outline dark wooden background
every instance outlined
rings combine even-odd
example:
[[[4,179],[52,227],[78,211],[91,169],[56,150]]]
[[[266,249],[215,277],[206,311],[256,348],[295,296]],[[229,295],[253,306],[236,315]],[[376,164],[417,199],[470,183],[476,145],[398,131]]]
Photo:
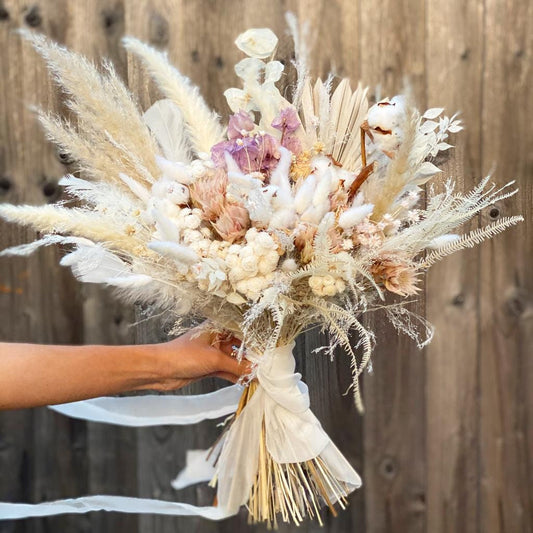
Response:
[[[531,219],[533,158],[532,91],[533,3],[523,0],[390,0],[375,2],[360,0],[254,0],[92,0],[0,1],[0,201],[39,203],[55,201],[60,193],[56,183],[66,168],[52,146],[48,145],[26,106],[35,103],[59,110],[59,100],[38,56],[12,32],[19,27],[31,27],[91,57],[110,56],[145,108],[158,94],[120,47],[120,38],[127,33],[169,50],[172,60],[200,86],[209,103],[227,113],[222,91],[235,83],[233,64],[240,56],[232,40],[247,27],[270,26],[282,37],[281,56],[290,59],[289,41],[285,34],[284,12],[289,9],[310,21],[315,38],[314,73],[324,75],[330,70],[381,89],[382,95],[391,95],[401,88],[404,75],[409,77],[420,107],[446,106],[449,113],[461,109],[467,128],[457,140],[456,156],[444,169],[468,188],[491,169],[498,184],[516,177],[522,189],[518,197],[487,209],[473,225],[520,212],[528,217],[525,223],[481,247],[451,257],[431,270],[424,295],[415,306],[438,327],[432,345],[422,352],[373,318],[379,337],[372,374],[365,377],[366,416],[356,414],[350,398],[341,396],[348,383],[348,362],[341,356],[333,364],[315,354],[299,360],[311,392],[313,408],[334,440],[363,476],[365,486],[350,498],[350,507],[335,520],[327,516],[325,531],[372,533],[532,533],[533,468],[532,247]],[[218,432],[211,422],[185,428],[123,429],[70,420],[42,408],[0,414],[0,501],[33,502],[87,494],[111,493],[208,503],[211,493],[195,487],[177,494],[167,484],[184,462],[184,449],[207,446]],[[102,289],[81,286],[58,264],[59,252],[50,248],[29,259],[5,259],[0,262],[0,340],[48,343],[124,343],[163,337],[157,322],[147,322],[133,328],[134,311],[118,304]],[[94,513],[83,515],[0,523],[0,532],[93,532],[163,533],[180,531],[233,532],[246,530],[244,515],[218,524],[197,519]],[[30,240],[35,236],[22,228],[0,225],[0,248]],[[309,334],[299,343],[302,355],[321,341]],[[210,390],[218,383],[196,385],[195,392]],[[306,523],[300,530],[319,531],[318,525]]]

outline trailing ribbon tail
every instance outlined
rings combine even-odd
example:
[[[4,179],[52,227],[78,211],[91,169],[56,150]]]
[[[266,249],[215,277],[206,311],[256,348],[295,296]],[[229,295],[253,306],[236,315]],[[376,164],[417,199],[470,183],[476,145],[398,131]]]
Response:
[[[214,419],[229,415],[235,411],[244,387],[237,385],[232,385],[207,394],[185,396],[173,395],[154,395],[127,397],[110,397],[100,398],[51,406],[49,408],[60,413],[73,418],[130,427],[144,427],[160,425],[185,425],[194,424],[207,419]]]
[[[37,504],[7,503],[0,503],[0,519],[19,519],[33,517],[40,517],[64,514],[81,514],[93,511],[111,511],[127,513],[147,513],[180,516],[199,516],[213,520],[220,520],[231,516],[236,513],[228,513],[224,508],[211,506],[205,507],[199,507],[185,503],[151,499],[104,495],[96,495]]]

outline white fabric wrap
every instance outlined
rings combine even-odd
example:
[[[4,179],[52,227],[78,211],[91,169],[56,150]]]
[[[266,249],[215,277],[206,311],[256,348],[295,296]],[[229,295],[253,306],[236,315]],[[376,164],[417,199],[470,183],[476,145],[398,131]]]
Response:
[[[216,470],[207,458],[208,450],[188,451],[186,467],[171,484],[177,489],[208,480],[217,475],[217,507],[199,507],[184,503],[148,499],[101,495],[34,504],[0,503],[0,519],[10,519],[104,510],[131,513],[150,513],[174,515],[194,515],[216,520],[234,515],[246,503],[257,471],[261,428],[264,419],[267,450],[278,463],[304,462],[319,456],[331,472],[353,490],[361,486],[361,479],[323,430],[320,423],[310,410],[308,390],[295,369],[292,344],[274,349],[258,358],[248,357],[258,363],[257,377],[259,384],[251,399],[234,422],[225,437],[218,445],[221,449]],[[227,415],[235,411],[243,389],[239,386],[231,386],[212,393],[196,396],[146,396],[123,398],[101,398],[51,407],[56,411],[75,418],[127,426],[150,426],[160,424],[190,424]],[[335,495],[329,494],[334,501]]]

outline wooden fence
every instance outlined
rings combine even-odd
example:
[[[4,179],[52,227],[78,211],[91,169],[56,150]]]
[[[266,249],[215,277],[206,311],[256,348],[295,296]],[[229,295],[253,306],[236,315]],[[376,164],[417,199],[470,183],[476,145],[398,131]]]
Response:
[[[0,201],[39,203],[55,201],[61,193],[56,183],[69,164],[47,144],[26,105],[35,104],[57,110],[61,103],[39,57],[12,30],[28,26],[93,58],[110,57],[146,108],[158,94],[119,44],[126,33],[168,50],[173,61],[200,86],[207,100],[224,114],[228,111],[221,93],[236,80],[232,65],[241,57],[232,43],[237,34],[248,27],[269,26],[282,37],[281,56],[290,61],[290,42],[285,35],[284,11],[291,10],[311,24],[314,41],[314,73],[324,76],[331,70],[380,89],[382,96],[396,93],[407,75],[420,107],[445,106],[449,112],[460,109],[467,128],[457,139],[458,149],[445,171],[467,188],[492,169],[497,184],[516,177],[521,189],[519,196],[488,209],[480,216],[482,223],[513,213],[531,214],[533,159],[532,91],[533,3],[523,0],[385,0],[378,2],[359,0],[87,0],[0,0]],[[435,341],[423,352],[374,318],[379,337],[372,373],[364,378],[365,416],[361,418],[343,393],[348,383],[348,362],[341,356],[333,363],[309,351],[321,341],[311,333],[301,339],[299,365],[310,388],[313,409],[342,451],[363,475],[364,487],[350,498],[350,507],[335,520],[326,515],[325,531],[372,533],[524,533],[533,531],[533,376],[532,239],[530,216],[523,225],[476,249],[453,256],[431,270],[424,294],[414,306],[438,327]],[[87,494],[108,493],[171,499],[177,497],[167,482],[183,466],[185,448],[204,447],[217,435],[213,423],[183,428],[123,429],[71,420],[43,409],[1,413],[0,419],[0,501],[34,502]],[[123,343],[163,336],[156,322],[145,322],[133,328],[134,312],[114,302],[103,289],[80,286],[58,263],[59,251],[50,248],[31,258],[0,261],[0,340],[48,343]],[[0,522],[0,532],[95,532],[162,533],[182,531],[246,531],[245,515],[216,524],[198,519],[94,513],[14,522]],[[0,248],[33,239],[31,231],[1,224]],[[209,503],[205,489],[191,488],[182,493],[191,502]],[[194,392],[212,390],[215,381],[194,386]],[[303,531],[320,531],[316,524],[305,524]]]

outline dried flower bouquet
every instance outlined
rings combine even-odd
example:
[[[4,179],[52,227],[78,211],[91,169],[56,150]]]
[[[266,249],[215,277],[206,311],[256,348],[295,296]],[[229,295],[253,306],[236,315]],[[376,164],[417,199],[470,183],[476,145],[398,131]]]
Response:
[[[277,89],[285,66],[274,58],[278,40],[270,29],[250,29],[238,37],[235,44],[247,55],[234,68],[243,85],[224,92],[232,112],[226,128],[204,102],[195,86],[167,62],[165,55],[130,37],[123,40],[127,50],[138,57],[164,96],[143,114],[108,62],[101,72],[84,58],[31,32],[24,35],[44,58],[67,97],[67,105],[78,120],[73,124],[45,111],[37,112],[49,138],[77,162],[82,177],[67,175],[60,182],[77,205],[0,206],[0,216],[10,221],[32,226],[45,235],[38,241],[6,250],[3,254],[27,255],[42,245],[63,244],[73,247],[62,260],[82,282],[109,284],[129,301],[143,301],[172,315],[178,332],[184,320],[209,318],[210,327],[238,335],[244,340],[237,357],[248,357],[256,364],[251,383],[196,402],[205,407],[204,418],[233,413],[222,436],[210,451],[192,454],[187,468],[173,483],[177,487],[211,478],[218,487],[215,507],[199,508],[171,502],[138,503],[135,510],[225,518],[246,504],[252,520],[276,526],[278,519],[300,523],[306,515],[320,519],[319,507],[345,504],[347,495],[361,484],[358,476],[330,440],[310,410],[307,389],[294,369],[293,340],[305,329],[318,324],[329,333],[328,354],[340,345],[351,358],[353,391],[357,408],[363,410],[358,379],[370,360],[374,336],[359,320],[365,312],[383,306],[392,324],[424,345],[431,337],[431,327],[400,304],[384,305],[388,291],[405,298],[417,294],[420,277],[434,262],[465,247],[473,246],[517,223],[522,217],[510,217],[462,236],[453,232],[484,208],[517,192],[508,186],[496,190],[487,177],[473,190],[463,195],[450,180],[439,193],[429,186],[424,205],[421,188],[440,171],[434,164],[436,154],[451,148],[448,136],[463,129],[457,117],[443,117],[443,109],[433,108],[420,115],[407,96],[397,96],[369,106],[366,90],[359,86],[353,91],[348,79],[311,82],[308,71],[308,51],[295,19],[287,17],[295,42],[297,79],[290,102]],[[111,496],[76,500],[70,508],[64,501],[41,505],[40,513],[79,512],[96,509],[131,510],[129,503]],[[81,402],[57,409],[72,416],[102,420],[86,412],[103,404]],[[105,404],[117,421],[121,399]],[[350,341],[352,331],[359,340],[355,348]]]

